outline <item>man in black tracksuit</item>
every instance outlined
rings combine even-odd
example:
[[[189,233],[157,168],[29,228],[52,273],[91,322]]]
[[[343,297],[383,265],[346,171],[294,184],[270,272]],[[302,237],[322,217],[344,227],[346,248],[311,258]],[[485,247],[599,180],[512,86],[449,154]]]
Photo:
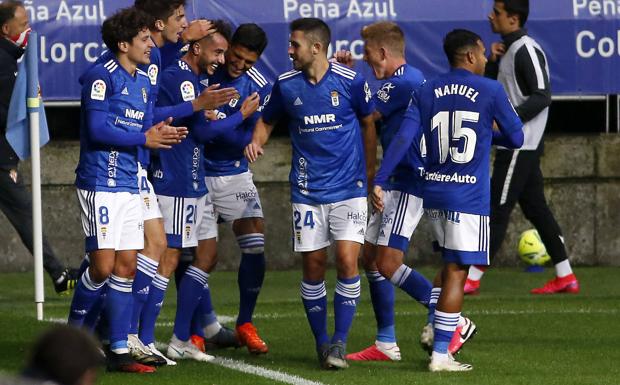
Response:
[[[29,27],[27,12],[21,2],[15,1],[5,1],[0,6],[0,208],[15,228],[28,250],[32,253],[33,249],[33,231],[31,194],[24,186],[18,174],[17,169],[19,159],[8,142],[5,136],[9,104],[17,73],[17,60],[23,55]],[[60,293],[75,287],[77,271],[66,269],[55,256],[47,240],[43,238],[43,257],[44,267],[54,282],[55,290]]]
[[[529,0],[495,0],[493,11],[488,15],[493,32],[502,34],[503,42],[493,43],[486,68],[485,75],[502,83],[516,111],[524,124],[523,130],[525,137],[523,146],[518,150],[511,150],[499,147],[496,152],[491,183],[490,254],[492,258],[499,249],[506,233],[511,211],[518,202],[525,216],[536,228],[555,266],[556,276],[542,287],[531,290],[531,294],[575,293],[579,292],[579,284],[571,269],[560,228],[548,206],[544,194],[543,177],[540,167],[540,159],[543,149],[543,137],[548,115],[548,108],[551,102],[548,64],[543,50],[527,33],[523,27],[529,13]],[[468,294],[477,292],[485,267],[479,266],[471,266],[464,292]]]

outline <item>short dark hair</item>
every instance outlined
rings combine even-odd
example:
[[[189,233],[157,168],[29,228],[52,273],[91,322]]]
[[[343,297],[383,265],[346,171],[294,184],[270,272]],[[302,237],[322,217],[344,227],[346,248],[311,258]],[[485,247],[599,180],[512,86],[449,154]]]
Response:
[[[39,337],[33,346],[31,355],[24,370],[24,376],[31,378],[52,381],[59,384],[74,385],[88,370],[97,368],[105,362],[98,348],[98,344],[90,334],[73,326],[59,325],[50,328]]]
[[[231,25],[227,22],[221,19],[217,19],[215,20],[209,20],[211,23],[211,27],[214,31],[213,33],[209,34],[198,40],[190,42],[190,47],[195,43],[197,43],[202,40],[211,38],[215,33],[219,33],[224,37],[227,42],[231,42],[232,29]]]
[[[324,45],[326,52],[331,40],[331,34],[330,30],[328,26],[323,20],[316,18],[300,18],[291,22],[290,27],[290,32],[301,31],[308,35],[312,36],[314,40],[319,42]]]
[[[21,1],[9,0],[4,2],[0,4],[0,28],[3,26],[15,17],[15,12],[18,7],[24,7],[23,2]]]
[[[156,19],[154,20],[166,20],[173,15],[174,11],[181,6],[183,6],[186,4],[186,0],[135,0],[134,6],[138,9],[150,15]]]
[[[455,29],[448,33],[444,38],[443,47],[445,53],[451,66],[456,66],[460,62],[458,56],[464,54],[467,49],[476,47],[481,39],[479,35],[471,31],[463,29]]]
[[[232,36],[231,43],[233,45],[240,45],[251,51],[261,55],[268,43],[267,37],[263,29],[254,23],[247,23],[239,25]]]
[[[102,38],[109,50],[116,54],[119,50],[118,43],[123,42],[127,42],[131,43],[133,38],[138,35],[141,30],[153,28],[154,22],[153,17],[146,13],[134,7],[128,7],[120,10],[104,21],[101,30]]]
[[[500,2],[504,3],[504,7],[508,15],[512,16],[513,15],[517,15],[519,18],[519,23],[520,27],[524,26],[528,18],[529,14],[529,0],[495,0],[495,2]]]

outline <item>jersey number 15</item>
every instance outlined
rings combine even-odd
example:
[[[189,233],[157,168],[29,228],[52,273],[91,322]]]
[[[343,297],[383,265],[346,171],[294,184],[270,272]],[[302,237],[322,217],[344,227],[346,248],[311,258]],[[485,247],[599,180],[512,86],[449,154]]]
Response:
[[[476,123],[479,121],[479,112],[457,110],[452,112],[448,111],[441,111],[432,117],[432,121],[431,132],[437,129],[438,135],[439,153],[440,163],[445,163],[449,154],[454,163],[468,163],[473,159],[477,138],[476,132],[472,129],[464,126],[463,124]],[[460,151],[461,139],[465,140]]]

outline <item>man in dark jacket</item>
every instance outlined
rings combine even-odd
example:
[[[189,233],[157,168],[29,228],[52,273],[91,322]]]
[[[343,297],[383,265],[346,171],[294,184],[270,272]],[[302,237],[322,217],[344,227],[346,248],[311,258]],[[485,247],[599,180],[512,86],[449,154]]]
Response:
[[[0,208],[18,232],[24,244],[32,254],[33,248],[33,237],[32,208],[31,196],[24,186],[18,174],[17,168],[19,159],[5,137],[9,104],[17,73],[17,60],[23,55],[29,32],[29,22],[26,10],[21,1],[4,1],[0,6]],[[43,238],[43,259],[44,267],[54,282],[55,290],[59,293],[72,289],[76,285],[77,271],[66,269],[56,257],[47,240]]]

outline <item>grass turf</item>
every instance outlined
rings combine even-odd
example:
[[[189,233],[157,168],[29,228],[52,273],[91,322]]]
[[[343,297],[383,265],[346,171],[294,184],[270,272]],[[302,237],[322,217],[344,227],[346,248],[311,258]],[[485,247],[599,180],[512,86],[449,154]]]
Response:
[[[515,269],[494,269],[484,278],[481,295],[466,298],[463,312],[477,324],[479,331],[475,338],[465,346],[458,359],[475,365],[471,373],[428,373],[427,357],[418,344],[419,333],[426,320],[426,310],[398,290],[396,301],[396,331],[403,358],[402,362],[351,362],[351,367],[343,371],[319,371],[312,338],[299,297],[300,272],[268,272],[256,311],[255,324],[271,350],[266,356],[250,356],[245,349],[218,351],[217,355],[326,384],[508,384],[620,384],[620,334],[618,324],[620,320],[620,268],[580,268],[576,270],[583,291],[577,295],[534,296],[528,294],[530,288],[540,286],[552,273],[548,270],[545,274],[524,273]],[[38,334],[51,324],[36,322],[33,302],[33,282],[31,274],[1,274],[0,306],[0,372],[16,373],[23,366],[29,347]],[[99,384],[269,384],[272,380],[207,363],[182,362],[176,367],[161,368],[154,375],[100,374]],[[362,298],[349,338],[348,351],[352,352],[366,347],[374,341],[375,323],[365,279]],[[213,274],[209,281],[218,315],[235,316],[237,308],[236,274],[227,272]],[[175,291],[172,283],[157,328],[157,339],[165,343],[170,338],[174,317]],[[55,296],[51,284],[47,283],[46,318],[66,318],[71,298]],[[333,274],[328,278],[328,292],[331,299],[335,282]],[[434,269],[425,268],[421,270],[428,278],[434,275]],[[332,318],[328,324],[333,328]]]

